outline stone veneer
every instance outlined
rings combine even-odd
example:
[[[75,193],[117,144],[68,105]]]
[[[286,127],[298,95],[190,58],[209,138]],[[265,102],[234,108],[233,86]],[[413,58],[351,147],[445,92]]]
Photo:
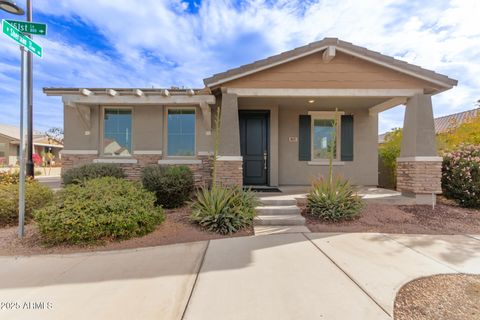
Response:
[[[128,179],[135,180],[139,180],[141,175],[142,168],[148,165],[158,164],[158,160],[162,159],[162,155],[134,155],[133,158],[137,160],[137,163],[119,163],[118,165],[123,168]],[[191,169],[194,175],[195,184],[197,187],[211,184],[212,177],[212,160],[210,156],[198,156],[197,159],[201,160],[201,164],[188,164],[184,165]],[[62,154],[62,173],[71,168],[80,166],[89,163],[93,163],[94,159],[99,159],[98,155]],[[233,176],[228,172],[230,167],[227,165],[226,169],[219,169],[219,172],[223,172],[225,174]],[[165,166],[178,165],[176,164],[163,164]],[[235,176],[236,182],[239,178]],[[240,183],[242,180],[240,175],[240,177]],[[222,168],[225,166],[219,165]]]
[[[397,189],[405,193],[420,194],[442,194],[441,183],[441,161],[409,161],[397,160]]]
[[[238,185],[243,186],[243,161],[239,160],[217,160],[217,183],[224,185]]]

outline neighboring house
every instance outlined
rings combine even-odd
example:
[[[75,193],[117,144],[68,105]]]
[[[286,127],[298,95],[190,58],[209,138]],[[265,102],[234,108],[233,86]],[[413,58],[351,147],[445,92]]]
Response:
[[[462,124],[466,122],[479,115],[480,115],[480,108],[475,108],[477,109],[473,109],[457,113],[439,117],[434,119],[435,132],[436,134],[445,133],[456,128]],[[385,142],[386,133],[378,135],[378,143],[381,144]]]
[[[220,182],[230,184],[278,186],[283,185],[309,185],[312,179],[328,172],[327,151],[334,137],[337,144],[333,171],[360,185],[377,185],[378,151],[378,113],[401,104],[406,104],[405,133],[399,165],[398,184],[403,193],[417,197],[418,202],[431,201],[431,193],[440,193],[440,171],[441,159],[436,156],[431,96],[452,88],[458,82],[446,76],[334,38],[326,38],[320,41],[215,75],[204,80],[205,89],[129,89],[45,88],[44,92],[50,96],[62,96],[64,105],[64,144],[63,159],[64,169],[90,162],[119,163],[130,177],[136,178],[143,166],[150,164],[172,165],[185,164],[194,169],[197,184],[208,183],[211,179],[211,156],[214,144],[212,132],[213,120],[217,106],[221,108],[220,140],[217,177]],[[114,140],[119,146],[110,147]]]
[[[19,149],[20,141],[20,130],[18,127],[10,125],[0,124],[0,160],[1,158],[0,164],[10,166],[14,166],[18,164]],[[63,147],[64,146],[50,139],[43,133],[34,130],[33,135],[34,154],[35,153],[41,156],[45,152],[51,152],[55,157],[54,161],[58,161],[60,158],[60,152]]]

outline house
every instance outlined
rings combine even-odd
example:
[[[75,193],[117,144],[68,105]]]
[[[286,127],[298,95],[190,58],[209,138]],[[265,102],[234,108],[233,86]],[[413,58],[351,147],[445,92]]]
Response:
[[[217,107],[221,109],[220,137],[217,179],[226,184],[277,186],[288,185],[308,185],[313,178],[328,173],[327,152],[335,139],[335,151],[334,172],[348,178],[357,185],[378,185],[377,167],[378,113],[401,104],[406,104],[404,127],[405,133],[398,168],[398,186],[403,193],[415,197],[419,203],[431,201],[432,193],[440,193],[441,159],[436,156],[431,96],[452,88],[458,82],[451,78],[335,38],[326,38],[320,41],[249,64],[217,74],[204,80],[205,89],[131,89],[45,88],[44,92],[50,96],[61,96],[64,104],[65,149],[63,153],[64,169],[87,163],[119,163],[131,178],[138,177],[141,167],[150,164],[172,165],[185,164],[194,169],[197,184],[208,183],[211,179],[211,158],[213,147],[212,123]],[[119,154],[109,147],[114,140],[123,148]]]
[[[14,166],[18,164],[19,149],[20,143],[20,129],[15,126],[3,124],[0,124],[0,165]],[[33,131],[33,143],[34,151],[32,152],[41,156],[43,153],[50,152],[55,156],[54,161],[58,161],[60,158],[60,152],[64,146],[51,139],[43,133],[38,131]]]
[[[480,115],[480,108],[473,109],[457,113],[439,117],[434,119],[435,134],[446,133],[456,128],[462,124],[466,122],[471,120],[471,119]],[[378,135],[378,143],[381,144],[385,142],[386,133]]]

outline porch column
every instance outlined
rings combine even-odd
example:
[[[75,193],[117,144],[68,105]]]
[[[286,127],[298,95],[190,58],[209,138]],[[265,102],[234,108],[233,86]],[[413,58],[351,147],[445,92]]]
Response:
[[[417,94],[407,100],[404,119],[403,134],[400,156],[397,160],[397,188],[404,195],[414,197],[417,204],[430,204],[435,203],[435,194],[441,194],[441,168],[442,158],[437,156],[434,122],[432,107],[431,96],[423,94]]]
[[[243,163],[240,151],[240,134],[239,123],[238,102],[238,98],[236,94],[223,93],[221,101],[220,133],[219,146],[219,156],[217,160],[217,182],[218,182],[224,185],[243,185]]]

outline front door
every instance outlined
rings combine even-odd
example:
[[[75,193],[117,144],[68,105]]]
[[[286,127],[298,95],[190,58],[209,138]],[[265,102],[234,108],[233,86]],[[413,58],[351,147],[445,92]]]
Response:
[[[269,136],[268,138],[269,111],[248,111],[239,111],[240,129],[240,134],[241,154],[243,158],[243,177],[244,185],[268,185],[268,165],[269,161],[268,152]]]

